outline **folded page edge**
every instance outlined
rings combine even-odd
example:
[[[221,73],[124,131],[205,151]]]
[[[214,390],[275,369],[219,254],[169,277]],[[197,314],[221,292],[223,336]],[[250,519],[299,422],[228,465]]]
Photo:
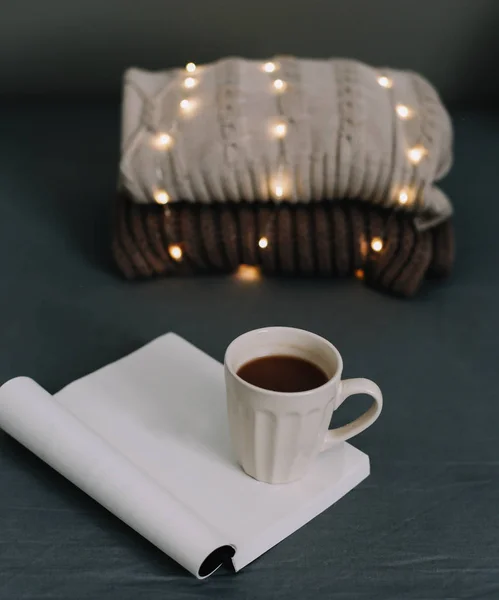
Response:
[[[80,474],[70,472],[66,459],[54,458],[52,450],[46,446],[42,448],[36,438],[29,441],[30,436],[20,431],[29,432],[29,419],[16,419],[12,420],[13,412],[8,410],[8,397],[15,400],[19,393],[19,386],[34,386],[34,391],[43,392],[42,398],[49,397],[58,413],[75,422],[86,432],[108,448],[111,453],[116,455],[143,479],[150,481],[161,492],[171,497],[172,502],[182,504],[183,509],[198,521],[200,517],[182,503],[168,490],[159,485],[145,473],[130,462],[122,454],[69,411],[48,392],[31,378],[24,376],[20,376],[9,380],[0,387],[0,428],[78,488],[96,501],[104,508],[122,521],[199,579],[207,578],[237,552],[235,545],[224,543],[220,533],[203,520],[198,522],[208,529],[204,540],[209,535],[213,542],[212,549],[205,543],[205,553],[197,560],[180,548],[176,548],[173,552],[165,547],[171,545],[165,540],[158,539],[157,535],[150,535],[151,528],[144,524],[132,523],[134,519],[127,515],[123,507],[127,504],[113,501],[112,506],[105,494],[100,493],[91,483],[83,481]],[[7,405],[5,414],[1,413],[3,404]],[[39,419],[36,426],[39,427]]]

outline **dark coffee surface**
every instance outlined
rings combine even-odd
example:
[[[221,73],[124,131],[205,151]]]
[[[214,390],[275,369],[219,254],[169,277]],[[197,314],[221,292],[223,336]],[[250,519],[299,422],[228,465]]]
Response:
[[[239,370],[237,374],[248,383],[264,389],[281,392],[301,392],[317,388],[326,383],[329,379],[319,367],[309,361],[297,357],[285,355],[271,355],[254,359],[244,364]]]

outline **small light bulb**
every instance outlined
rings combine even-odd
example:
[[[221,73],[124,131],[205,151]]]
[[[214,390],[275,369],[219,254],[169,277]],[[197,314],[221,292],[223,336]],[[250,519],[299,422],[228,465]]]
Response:
[[[407,204],[407,203],[409,199],[409,193],[407,189],[405,188],[403,188],[399,193],[398,199],[399,203],[403,205]]]
[[[258,244],[260,248],[264,249],[267,248],[268,244],[268,239],[265,237],[261,237],[259,240]]]
[[[182,250],[180,246],[175,244],[174,245],[170,245],[168,249],[170,255],[174,260],[179,261],[181,260],[182,256]]]
[[[385,76],[379,76],[377,79],[378,84],[382,87],[387,88],[391,88],[393,84],[393,82],[389,77]]]
[[[397,104],[396,109],[397,114],[402,120],[406,120],[410,118],[412,116],[412,112],[410,108],[408,106],[401,104]]]
[[[187,72],[192,73],[194,73],[195,72],[197,67],[196,67],[195,63],[191,62],[189,62],[188,64],[187,62],[186,68],[185,66]]]
[[[360,280],[364,280],[365,276],[364,270],[362,269],[357,269],[355,272],[355,277]]]
[[[189,89],[190,89],[194,88],[197,84],[197,80],[193,77],[187,77],[184,81],[184,86]]]
[[[275,125],[273,130],[276,137],[281,138],[285,137],[285,136],[287,132],[287,125],[284,123],[279,123]]]
[[[191,101],[187,99],[183,99],[180,103],[180,107],[184,112],[188,112],[192,109],[192,105]]]
[[[276,70],[276,66],[274,62],[266,62],[263,66],[263,70],[267,73],[272,73]]]
[[[371,246],[372,250],[376,252],[380,252],[382,250],[383,246],[383,242],[381,238],[379,237],[374,237],[371,241]]]
[[[416,146],[408,150],[407,155],[409,159],[413,164],[417,165],[423,158],[426,154],[427,152],[425,148],[421,146]]]
[[[155,145],[157,149],[164,150],[168,148],[172,145],[173,141],[173,138],[167,133],[159,133],[156,137],[154,141],[154,145]]]
[[[242,281],[258,281],[261,277],[261,269],[257,266],[251,265],[241,264],[238,268],[235,274],[236,278]]]
[[[170,198],[167,192],[163,189],[159,189],[154,192],[154,198],[157,203],[163,205],[168,203],[170,199]]]
[[[284,190],[282,185],[276,183],[274,191],[276,198],[280,199],[282,198],[284,194]]]
[[[273,83],[274,88],[278,91],[284,91],[286,84],[282,79],[275,79]]]

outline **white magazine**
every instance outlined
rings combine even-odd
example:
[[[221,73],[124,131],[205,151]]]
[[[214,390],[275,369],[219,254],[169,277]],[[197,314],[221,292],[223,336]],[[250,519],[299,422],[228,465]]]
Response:
[[[230,447],[226,411],[223,368],[221,364],[175,334],[169,332],[126,357],[72,383],[53,396],[32,380],[24,377],[13,379],[0,388],[0,427],[197,577],[207,577],[229,558],[238,571],[333,504],[369,475],[369,457],[346,442],[321,455],[303,480],[288,485],[271,485],[259,482],[246,475],[236,463]]]

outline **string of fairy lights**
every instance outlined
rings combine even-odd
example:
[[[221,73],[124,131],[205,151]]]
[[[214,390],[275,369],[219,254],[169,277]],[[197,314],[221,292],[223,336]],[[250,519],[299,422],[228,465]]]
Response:
[[[279,154],[277,171],[275,176],[270,183],[272,197],[277,202],[281,201],[285,196],[286,191],[285,170],[285,151],[284,140],[288,132],[288,123],[279,116],[273,124],[271,128],[271,132],[279,144]],[[261,69],[271,77],[271,85],[274,92],[279,95],[285,92],[287,88],[287,83],[281,78],[274,78],[274,74],[279,68],[279,63],[270,61],[263,64]],[[268,247],[271,231],[277,216],[277,211],[273,210],[268,220],[264,229],[264,234],[259,238],[258,245],[263,251]],[[282,112],[281,104],[278,100],[277,105]]]
[[[172,199],[166,188],[164,166],[164,159],[163,154],[171,149],[175,142],[175,137],[178,121],[175,117],[169,131],[161,131],[156,133],[153,140],[153,144],[156,149],[160,151],[156,165],[156,178],[157,182],[153,192],[153,196],[156,202],[161,205],[168,205]],[[198,79],[194,76],[197,70],[195,63],[189,62],[185,68],[185,73],[181,73],[181,85],[187,92],[184,98],[179,101],[179,116],[182,115],[186,116],[194,110],[196,106],[196,100],[188,95],[188,91],[194,89],[198,84]],[[168,252],[171,258],[177,262],[182,260],[183,256],[183,251],[180,244],[174,241],[168,245]],[[165,206],[164,211],[166,228],[167,226],[168,239],[175,240],[176,236],[173,230],[172,215],[169,206]]]
[[[164,208],[170,243],[168,250],[170,257],[179,263],[183,257],[183,250],[172,229],[170,205],[171,198],[166,186],[164,166],[164,154],[174,147],[178,123],[178,119],[189,115],[197,107],[197,100],[191,93],[199,83],[198,66],[190,61],[180,73],[179,82],[180,89],[184,90],[184,96],[179,103],[177,116],[173,121],[169,130],[156,132],[153,139],[153,146],[159,151],[156,164],[156,185],[153,191],[154,200]],[[288,123],[281,114],[277,115],[270,128],[270,133],[279,145],[278,161],[276,173],[269,182],[269,189],[273,199],[277,204],[287,198],[289,187],[285,174],[286,170],[284,141],[288,133]],[[279,76],[280,66],[278,61],[269,61],[259,65],[260,69],[270,76],[270,92],[278,95],[286,93],[289,83]],[[396,201],[401,207],[409,205],[415,201],[416,192],[412,186],[402,186],[395,190]],[[421,143],[406,149],[406,157],[415,168],[429,153]],[[273,211],[258,242],[259,249],[265,250],[271,243],[271,231],[277,211]],[[403,121],[411,120],[415,114],[415,109],[405,104],[397,103],[394,108],[397,117]],[[374,253],[381,253],[384,247],[384,236],[375,236],[370,239],[369,246]],[[394,80],[385,74],[378,74],[376,78],[379,85],[387,90],[394,88]],[[241,264],[241,274],[243,279],[253,279],[257,278],[251,270],[257,268]],[[355,274],[360,279],[364,278],[363,269],[358,269]],[[280,102],[276,105],[281,108]]]

